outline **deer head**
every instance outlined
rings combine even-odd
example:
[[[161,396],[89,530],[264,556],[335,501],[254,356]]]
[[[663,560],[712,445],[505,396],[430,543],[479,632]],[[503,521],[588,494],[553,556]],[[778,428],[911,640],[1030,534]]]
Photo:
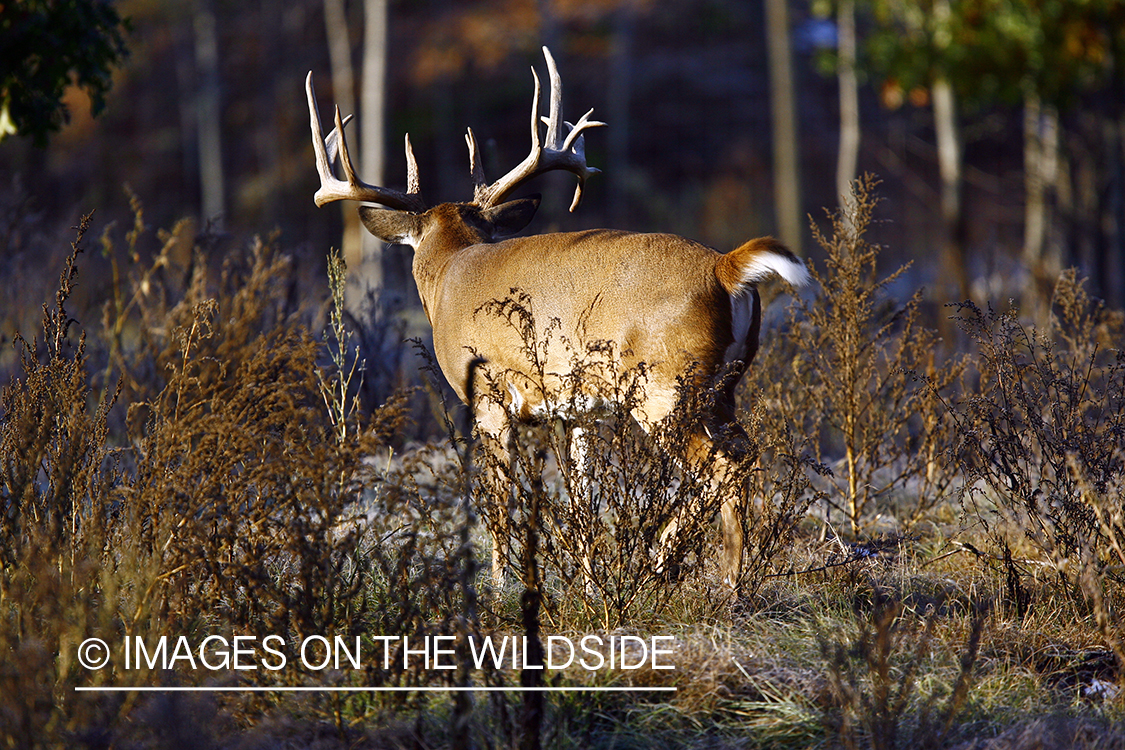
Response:
[[[584,130],[605,126],[603,122],[590,120],[593,110],[587,111],[575,125],[562,120],[562,84],[555,62],[548,49],[543,47],[551,83],[549,114],[541,120],[546,126],[545,138],[541,140],[539,106],[541,87],[538,74],[532,69],[535,87],[531,112],[531,148],[527,157],[507,174],[491,184],[486,181],[473,131],[470,127],[465,135],[475,193],[461,213],[491,240],[497,235],[519,232],[533,216],[534,209],[528,202],[511,211],[499,207],[520,184],[548,171],[565,170],[576,174],[578,181],[570,209],[574,211],[580,203],[586,179],[600,170],[587,166],[584,149]],[[338,106],[335,110],[335,126],[326,139],[323,135],[310,71],[306,81],[314,149],[321,186],[313,198],[318,206],[344,199],[378,203],[396,212],[393,218],[385,210],[367,226],[373,234],[389,242],[407,242],[429,223],[423,219],[429,208],[421,196],[417,165],[408,135],[404,138],[407,167],[407,190],[401,191],[366,184],[355,175],[343,133],[352,116],[342,118]],[[331,170],[338,154],[346,179],[337,179]],[[517,227],[514,216],[527,219]],[[363,214],[374,216],[372,208]]]

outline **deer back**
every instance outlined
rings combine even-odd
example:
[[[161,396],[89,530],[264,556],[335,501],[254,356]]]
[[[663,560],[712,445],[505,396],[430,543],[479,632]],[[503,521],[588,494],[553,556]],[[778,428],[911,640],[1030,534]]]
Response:
[[[732,295],[723,287],[715,271],[722,256],[706,246],[673,235],[632,233],[605,229],[517,238],[471,245],[449,256],[438,283],[427,286],[433,297],[425,302],[433,323],[435,352],[443,371],[463,399],[467,390],[464,374],[472,357],[484,356],[494,376],[502,377],[508,388],[518,390],[520,402],[533,406],[544,399],[560,398],[577,384],[571,376],[578,367],[588,390],[643,362],[650,371],[650,380],[675,387],[676,378],[694,368],[702,374],[714,372],[734,338]],[[426,257],[425,248],[420,246],[416,257]]]

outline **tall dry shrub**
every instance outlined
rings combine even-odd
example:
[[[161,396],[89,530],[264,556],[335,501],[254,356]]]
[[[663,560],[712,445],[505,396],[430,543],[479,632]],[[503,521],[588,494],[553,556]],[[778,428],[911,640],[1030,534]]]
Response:
[[[473,683],[465,637],[480,633],[474,580],[478,570],[471,541],[477,518],[466,502],[472,461],[471,445],[464,445],[446,415],[446,425],[451,443],[462,448],[451,455],[443,447],[430,443],[394,460],[393,450],[370,443],[357,445],[364,470],[346,478],[345,484],[352,493],[345,522],[338,528],[337,542],[355,548],[346,572],[355,583],[356,596],[348,600],[335,620],[347,623],[349,634],[397,639],[389,643],[373,639],[367,648],[383,656],[364,665],[363,684],[387,686],[450,684],[466,687]],[[364,382],[371,372],[369,358],[380,354],[367,349],[363,335],[352,330],[343,306],[346,269],[341,253],[329,256],[328,271],[332,300],[326,339],[330,364],[317,372],[321,395],[338,442],[363,443],[364,433],[377,424],[382,436],[400,435],[410,393],[402,390],[369,418],[363,418]],[[423,638],[436,635],[457,637],[458,669],[453,671],[427,669],[425,660],[403,658],[401,636],[406,636],[416,644]],[[469,694],[457,693],[450,728],[461,744],[471,743],[475,728],[473,706]],[[361,696],[350,702],[355,713],[423,710],[429,696],[421,694],[409,700],[370,700]],[[487,669],[482,679],[493,680]]]
[[[135,722],[136,698],[119,701],[73,692],[74,685],[141,685],[228,678],[210,671],[125,669],[119,653],[100,671],[82,669],[75,659],[78,643],[92,635],[116,645],[128,636],[200,639],[213,634],[281,635],[292,648],[303,635],[365,634],[372,576],[355,510],[358,501],[379,486],[369,457],[400,429],[405,410],[394,400],[372,414],[343,411],[352,428],[341,432],[325,408],[324,384],[341,378],[291,311],[289,260],[267,243],[255,243],[248,254],[230,258],[216,277],[200,262],[179,294],[156,293],[161,253],[106,310],[109,367],[96,366],[65,305],[74,288],[85,221],[64,270],[54,308],[45,310],[42,341],[17,339],[22,371],[0,395],[0,676],[0,745],[18,747],[65,747],[92,736],[123,739],[142,725]],[[238,679],[299,679],[300,674],[257,671],[231,674]],[[118,388],[97,389],[95,382],[120,372]]]
[[[0,394],[0,746],[17,747],[51,746],[66,727],[66,713],[80,703],[68,687],[83,676],[73,656],[80,641],[113,621],[114,607],[99,595],[108,585],[102,566],[104,540],[114,523],[113,489],[122,476],[108,445],[107,415],[114,403],[113,393],[103,402],[94,401],[87,377],[88,358],[84,333],[75,340],[71,331],[75,326],[65,306],[76,285],[76,262],[90,218],[84,217],[64,267],[53,307],[43,306],[42,339],[15,337],[21,371]]]
[[[746,554],[741,593],[752,594],[790,539],[812,496],[803,464],[783,439],[770,442],[769,462],[759,466],[760,445],[746,436],[757,431],[715,436],[715,446],[732,447],[733,469],[720,476],[715,454],[699,456],[694,437],[701,421],[715,409],[717,382],[701,388],[693,373],[683,373],[676,411],[647,433],[630,416],[642,404],[649,374],[644,363],[628,368],[606,364],[618,361],[611,342],[576,342],[561,340],[557,324],[548,324],[539,335],[531,300],[520,294],[494,303],[489,313],[504,316],[521,335],[527,368],[544,396],[562,397],[555,414],[532,425],[509,421],[513,444],[481,452],[484,474],[482,513],[493,534],[509,534],[508,565],[524,572],[532,561],[541,566],[546,616],[557,625],[580,628],[652,625],[686,600],[685,591],[715,590],[718,595],[694,600],[709,614],[730,603],[729,589],[720,589],[715,572],[720,543],[713,524],[722,496],[736,494],[748,498],[741,510]],[[502,375],[484,368],[484,397],[503,407],[508,396]],[[545,372],[544,353],[555,345],[571,352],[568,374]],[[522,539],[536,538],[540,554],[537,561],[528,560]],[[584,433],[586,449],[579,452],[573,442],[576,430]],[[676,520],[677,533],[661,541],[662,531]],[[548,395],[545,383],[554,381],[558,387]],[[590,411],[591,399],[600,407]]]
[[[341,586],[343,569],[354,566],[355,528],[346,526],[348,504],[373,477],[363,457],[385,441],[401,417],[393,404],[362,428],[343,433],[333,428],[337,415],[326,415],[320,370],[321,345],[304,330],[290,302],[291,261],[271,243],[255,240],[247,253],[229,254],[218,274],[211,273],[200,245],[192,246],[183,224],[164,236],[161,250],[150,267],[137,270],[123,306],[118,295],[106,317],[110,350],[124,370],[130,397],[126,421],[130,470],[120,490],[122,516],[130,519],[128,538],[139,566],[159,572],[159,584],[140,590],[129,587],[126,632],[159,632],[172,624],[193,633],[217,626],[235,626],[255,634],[328,634],[345,626],[336,619],[341,600],[358,596],[357,586]],[[188,279],[167,278],[174,250],[188,242],[187,256],[195,255]],[[135,332],[129,341],[121,341],[121,331]]]
[[[492,535],[509,541],[505,562],[524,580],[532,566],[541,570],[530,578],[541,579],[547,613],[609,629],[636,619],[638,613],[657,614],[668,599],[670,588],[661,584],[663,575],[654,564],[653,549],[659,530],[674,518],[678,508],[705,497],[699,486],[707,478],[691,476],[680,482],[672,441],[683,434],[670,431],[662,460],[657,460],[653,450],[629,417],[630,407],[640,404],[646,379],[644,367],[624,372],[604,372],[600,365],[601,343],[579,352],[580,343],[558,342],[571,350],[572,372],[560,388],[574,403],[560,405],[561,421],[549,417],[531,425],[509,418],[512,444],[479,451],[482,473],[480,510]],[[522,336],[524,357],[545,398],[549,377],[542,360],[546,350],[560,334],[550,325],[543,341],[538,338],[531,300],[522,295],[496,302],[493,309],[481,312],[505,316]],[[504,408],[507,395],[503,374],[485,368],[481,396]],[[677,541],[676,559],[701,549],[703,524],[686,524]],[[583,462],[571,448],[573,430],[583,430],[593,446]],[[607,408],[596,416],[583,408],[582,401],[592,388],[603,398]],[[717,499],[702,499],[700,514],[713,515],[718,509]],[[528,538],[537,540],[539,554],[530,560],[526,554]]]
[[[987,528],[1008,584],[1009,601],[1021,615],[1032,605],[1030,581],[1036,570],[1051,571],[1045,583],[1071,603],[1079,616],[1095,615],[1120,653],[1121,604],[1125,581],[1125,514],[1121,499],[1125,491],[1125,389],[1124,316],[1089,298],[1073,269],[1061,275],[1055,289],[1050,322],[1045,330],[1032,329],[1020,321],[1017,309],[999,312],[969,303],[960,306],[959,323],[977,347],[978,390],[955,406],[957,455],[966,479],[961,501]]]
[[[948,431],[937,394],[946,390],[959,375],[960,363],[939,363],[934,355],[939,340],[920,321],[921,290],[900,305],[890,294],[890,287],[906,273],[906,265],[881,278],[877,266],[880,249],[865,238],[875,218],[877,180],[869,175],[854,182],[852,192],[842,208],[830,213],[831,235],[812,224],[813,236],[826,255],[823,265],[808,263],[818,288],[814,298],[792,303],[786,329],[763,337],[774,343],[756,363],[752,394],[763,406],[770,431],[808,436],[808,447],[819,464],[832,466],[827,502],[856,536],[870,526],[877,512],[893,516],[908,525],[944,497],[952,477],[942,469],[941,455]]]

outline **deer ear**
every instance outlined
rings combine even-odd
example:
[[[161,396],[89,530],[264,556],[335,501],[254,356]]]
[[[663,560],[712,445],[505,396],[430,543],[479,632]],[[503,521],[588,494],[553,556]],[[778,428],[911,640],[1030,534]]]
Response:
[[[517,233],[528,225],[534,216],[540,204],[541,196],[537,194],[526,198],[512,200],[481,212],[481,216],[493,227],[495,235],[508,235]]]
[[[376,237],[390,243],[401,243],[415,246],[421,234],[421,221],[418,215],[410,212],[365,206],[361,206],[358,210],[361,220],[368,231]]]

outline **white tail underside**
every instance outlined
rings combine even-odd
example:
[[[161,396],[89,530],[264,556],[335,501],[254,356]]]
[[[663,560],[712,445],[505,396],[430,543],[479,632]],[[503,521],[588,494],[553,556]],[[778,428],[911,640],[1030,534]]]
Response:
[[[799,288],[808,283],[809,279],[809,274],[804,264],[780,254],[766,252],[760,254],[744,267],[741,281],[744,285],[754,284],[767,278],[774,273],[780,276],[793,286]]]

